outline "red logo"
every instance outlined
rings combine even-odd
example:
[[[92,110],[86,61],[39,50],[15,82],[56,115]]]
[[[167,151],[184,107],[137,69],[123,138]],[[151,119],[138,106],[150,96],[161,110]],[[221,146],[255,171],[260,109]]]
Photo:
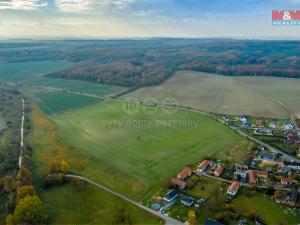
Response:
[[[272,20],[274,21],[278,20],[282,21],[282,20],[286,21],[295,20],[300,20],[300,10],[273,10],[272,13]]]

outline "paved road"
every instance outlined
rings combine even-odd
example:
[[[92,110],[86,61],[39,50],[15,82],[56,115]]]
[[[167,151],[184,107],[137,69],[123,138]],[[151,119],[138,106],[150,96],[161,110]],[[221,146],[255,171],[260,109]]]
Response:
[[[155,216],[160,218],[165,221],[165,224],[168,225],[183,225],[183,223],[175,219],[169,217],[156,211],[149,208],[145,206],[130,199],[126,196],[110,189],[101,184],[95,182],[85,177],[75,175],[71,175],[67,174],[69,175],[65,175],[66,177],[75,178],[85,181],[94,186],[99,188],[116,196],[130,203],[135,205],[140,208],[150,213]]]
[[[205,173],[199,173],[198,171],[194,171],[195,174],[199,176],[204,176],[208,178],[223,182],[230,184],[234,181],[226,179],[220,177],[216,177],[211,175],[209,175]],[[279,186],[272,186],[274,189],[278,190],[282,190],[287,191],[291,190],[291,188],[287,188]],[[253,187],[255,186],[251,185],[247,183],[240,182],[240,185],[243,186],[247,187],[251,188],[249,187]],[[260,185],[256,186],[255,187],[256,187],[264,189],[267,189],[271,186]]]

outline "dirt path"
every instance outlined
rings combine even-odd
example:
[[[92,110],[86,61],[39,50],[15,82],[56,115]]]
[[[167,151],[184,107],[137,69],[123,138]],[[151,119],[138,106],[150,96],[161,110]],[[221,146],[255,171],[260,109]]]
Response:
[[[24,127],[25,111],[25,102],[23,98],[22,99],[22,113],[21,128],[20,130],[21,134],[20,133],[21,138],[20,143],[20,147],[19,162],[18,161],[19,169],[20,169],[22,165],[23,150],[24,142]]]

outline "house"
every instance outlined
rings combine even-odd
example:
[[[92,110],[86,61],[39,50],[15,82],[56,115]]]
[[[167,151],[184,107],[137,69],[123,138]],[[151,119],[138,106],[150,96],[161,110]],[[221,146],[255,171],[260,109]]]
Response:
[[[247,124],[248,122],[248,117],[246,116],[242,116],[241,115],[240,120],[243,124]]]
[[[178,192],[174,190],[170,190],[167,194],[163,196],[163,200],[168,201],[166,202],[171,202],[177,198],[179,194]]]
[[[256,176],[255,175],[253,171],[254,170],[248,170],[248,183],[252,185],[255,185],[257,182]]]
[[[272,161],[275,160],[276,157],[274,153],[262,152],[261,152],[258,157],[259,161],[260,160]]]
[[[287,167],[284,163],[285,162],[281,162],[278,164],[278,168],[277,172],[280,173],[281,173],[287,176],[291,175],[291,168]]]
[[[290,123],[289,123],[284,126],[284,130],[293,130],[294,128],[294,126]]]
[[[276,120],[272,120],[269,124],[269,127],[273,129],[276,129],[277,127],[277,121]]]
[[[235,196],[236,195],[240,185],[239,182],[235,181],[229,186],[229,187],[227,191],[227,194],[233,196]]]
[[[171,181],[171,185],[173,185],[177,188],[182,190],[186,187],[186,183],[182,180],[176,178],[172,178]]]
[[[293,171],[299,173],[300,171],[300,163],[296,162],[290,162],[285,165]]]
[[[265,122],[264,124],[264,119],[260,118],[262,119],[257,119],[256,122],[256,126],[260,127],[264,126]]]
[[[213,173],[215,174],[213,175],[219,177],[222,173],[224,168],[222,168],[224,167],[220,165],[218,166],[217,167],[214,171]]]
[[[234,177],[237,179],[246,180],[247,176],[247,174],[248,166],[239,164],[236,164],[235,167]]]
[[[283,177],[281,180],[281,184],[286,185],[291,185],[293,183],[293,179],[292,181],[291,177]]]
[[[256,184],[258,179],[263,180],[265,181],[268,177],[268,172],[266,171],[252,170],[248,170],[248,183],[254,185]]]
[[[278,163],[278,168],[279,170],[283,170],[286,166],[283,161],[282,161]]]
[[[187,177],[190,176],[191,176],[192,172],[193,171],[189,168],[191,167],[185,167],[182,171],[177,174],[177,178],[183,180]]]
[[[268,178],[268,172],[266,171],[255,170],[254,173],[256,177],[260,179],[265,180]]]
[[[205,225],[223,225],[223,224],[218,222],[211,219],[207,219],[204,224]]]
[[[222,117],[224,121],[229,121],[229,116],[227,115],[223,115],[223,117]]]
[[[248,170],[248,166],[246,165],[239,164],[235,164],[235,169],[238,170],[242,170],[247,171]]]
[[[293,132],[290,131],[285,134],[285,139],[288,144],[293,144],[295,141],[295,136]]]
[[[182,199],[181,198],[181,203],[184,205],[188,206],[192,206],[194,203],[194,199],[193,198],[185,197]]]
[[[266,128],[257,128],[255,129],[254,130],[254,134],[261,135],[269,136],[273,136],[273,132],[272,129]]]
[[[198,172],[204,172],[207,168],[207,167],[211,165],[211,161],[207,160],[202,161],[198,166],[197,169]]]

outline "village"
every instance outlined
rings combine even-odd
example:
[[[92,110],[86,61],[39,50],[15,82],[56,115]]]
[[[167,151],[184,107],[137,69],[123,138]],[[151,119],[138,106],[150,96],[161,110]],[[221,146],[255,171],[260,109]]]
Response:
[[[188,209],[193,209],[200,214],[205,210],[206,203],[205,188],[198,183],[205,182],[214,183],[219,185],[219,189],[224,201],[218,203],[227,205],[237,197],[242,190],[243,194],[249,190],[253,193],[262,193],[270,198],[274,202],[281,205],[287,213],[292,213],[296,214],[300,213],[299,189],[300,177],[300,162],[298,158],[300,155],[300,146],[299,135],[292,122],[285,120],[266,119],[260,118],[256,119],[245,116],[231,118],[223,114],[222,118],[225,124],[233,128],[241,130],[248,135],[267,137],[281,136],[276,141],[281,144],[297,150],[293,156],[287,157],[279,151],[267,148],[258,144],[255,149],[247,154],[246,161],[238,163],[223,162],[216,158],[207,158],[193,165],[187,166],[180,171],[177,175],[170,179],[166,192],[160,196],[156,197],[151,207],[159,212],[169,214],[185,222],[186,216],[181,211],[182,208],[185,213]],[[252,218],[240,215],[233,219],[238,224],[266,224],[256,216]],[[219,225],[224,224],[214,218],[206,218],[202,222],[207,225]],[[199,188],[204,191],[195,190]]]
[[[253,136],[259,140],[263,141],[275,147],[292,156],[300,157],[300,131],[296,129],[296,127],[292,121],[288,119],[260,118],[251,117],[246,115],[239,116],[217,115],[226,125],[236,129],[240,129],[248,135]]]

